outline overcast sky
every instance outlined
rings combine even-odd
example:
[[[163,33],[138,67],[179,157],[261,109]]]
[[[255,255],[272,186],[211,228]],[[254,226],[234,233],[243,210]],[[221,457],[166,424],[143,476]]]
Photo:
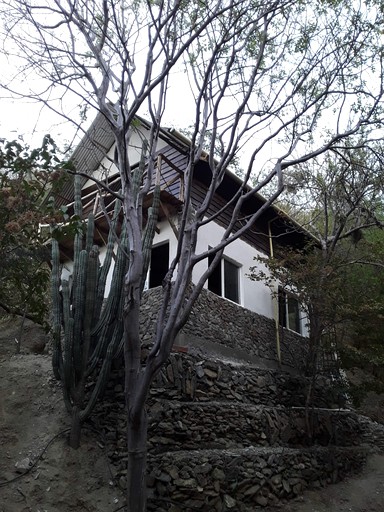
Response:
[[[9,93],[0,89],[0,137],[10,140],[21,138],[27,143],[35,146],[39,144],[45,134],[49,133],[57,143],[61,147],[72,142],[76,129],[73,124],[65,120],[40,103],[26,99],[15,98],[11,99]],[[164,118],[163,125],[178,128],[186,128],[190,125],[195,109],[193,101],[186,101],[186,86],[174,85],[168,94],[168,105],[167,114]],[[14,71],[7,61],[0,59],[0,79],[4,79]],[[78,98],[74,98],[72,107],[74,115],[78,115]],[[93,120],[96,112],[89,114],[89,123]]]

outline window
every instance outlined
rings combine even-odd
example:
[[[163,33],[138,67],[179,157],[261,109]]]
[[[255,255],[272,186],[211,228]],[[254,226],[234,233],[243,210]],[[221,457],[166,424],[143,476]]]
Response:
[[[164,278],[169,268],[169,241],[160,245],[153,247],[151,251],[151,259],[150,266],[148,274],[148,288],[152,288],[154,287],[161,286]]]
[[[222,258],[220,262],[213,271],[211,275],[208,279],[208,289],[218,295],[226,298],[236,303],[240,303],[239,280],[239,266],[226,258]],[[208,265],[210,265],[213,260],[214,256],[210,256],[208,260]]]
[[[294,295],[287,292],[280,287],[278,292],[279,310],[279,321],[280,325],[298,333],[302,334],[300,315],[300,307],[299,303],[297,299]]]

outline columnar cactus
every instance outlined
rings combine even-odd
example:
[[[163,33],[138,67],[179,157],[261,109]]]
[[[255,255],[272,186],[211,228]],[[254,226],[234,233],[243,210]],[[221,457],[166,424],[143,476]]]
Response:
[[[59,258],[59,246],[56,240],[52,240],[52,302],[53,324],[53,367],[55,375],[62,383],[65,405],[72,418],[72,429],[70,439],[71,446],[75,448],[79,446],[81,424],[90,414],[107,381],[112,360],[116,353],[123,333],[121,311],[123,277],[128,265],[128,253],[124,233],[118,247],[111,288],[106,304],[103,306],[106,279],[111,265],[114,246],[114,234],[121,206],[120,202],[116,201],[107,247],[106,257],[101,267],[99,263],[99,247],[93,244],[94,219],[92,214],[88,216],[87,236],[83,250],[83,235],[80,230],[76,233],[74,243],[74,262],[72,280],[62,279]],[[75,179],[75,214],[80,220],[82,216],[80,181]],[[91,376],[94,384],[91,394],[85,400],[85,389],[86,379]]]
[[[129,263],[129,248],[123,224],[117,245],[112,278],[108,298],[104,300],[107,277],[112,263],[117,234],[117,225],[122,203],[116,199],[113,216],[110,222],[110,228],[103,265],[99,264],[99,247],[93,244],[94,230],[94,217],[91,213],[88,217],[86,239],[81,229],[77,230],[74,241],[74,259],[73,272],[70,280],[61,278],[61,270],[59,258],[59,243],[52,239],[52,303],[53,329],[53,368],[55,376],[62,382],[65,405],[72,418],[70,445],[76,449],[79,445],[81,424],[91,413],[107,382],[113,358],[121,354],[123,343],[123,303],[124,279]],[[147,272],[160,202],[160,186],[158,177],[155,184],[152,208],[149,209],[146,227],[143,233],[143,276]],[[82,220],[81,186],[79,177],[75,178],[74,219]],[[144,157],[141,162],[134,178],[138,190],[144,169]],[[93,384],[92,391],[85,396],[85,386],[88,378]]]

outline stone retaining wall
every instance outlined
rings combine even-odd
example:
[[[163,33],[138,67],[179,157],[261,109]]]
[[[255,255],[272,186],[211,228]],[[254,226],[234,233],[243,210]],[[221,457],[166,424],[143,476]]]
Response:
[[[359,471],[366,460],[366,450],[358,446],[362,435],[357,416],[348,412],[314,409],[305,411],[309,381],[294,370],[283,371],[275,365],[254,365],[219,359],[208,359],[202,355],[173,353],[158,374],[150,391],[148,425],[148,469],[149,511],[188,512],[196,509],[205,512],[253,512],[258,507],[278,504],[299,494],[307,487],[316,487],[340,480],[352,472]],[[184,339],[199,339],[221,345],[232,353],[238,350],[265,361],[276,361],[275,322],[224,300],[207,291],[202,292],[183,331]],[[108,454],[121,487],[125,486],[127,457],[123,370],[116,370],[106,392],[105,400],[99,406],[99,427],[104,431]],[[333,381],[320,375],[315,382],[310,405],[315,408],[339,407],[344,404],[342,391],[335,389]],[[151,342],[162,290],[158,288],[145,293],[142,307],[141,332],[145,344]],[[306,341],[285,329],[282,344],[283,362],[297,368],[304,359]],[[324,446],[304,448],[313,443]]]
[[[242,448],[253,446],[288,446],[292,447],[316,445],[327,446],[358,446],[364,434],[357,415],[349,411],[310,410],[308,416],[310,432],[307,431],[306,412],[303,408],[288,409],[283,407],[269,408],[217,402],[204,404],[194,403],[182,403],[164,400],[152,402],[149,413],[148,451],[154,454],[165,452],[169,450],[197,450],[211,448],[221,449]],[[104,417],[109,419],[102,422],[108,438],[115,442],[110,445],[110,456],[120,471],[125,468],[126,453],[125,442],[125,427],[126,421],[123,400],[118,407],[105,404],[104,409]]]
[[[173,450],[194,450],[212,448],[239,448],[253,446],[301,446],[320,445],[351,446],[360,444],[362,432],[357,415],[348,411],[344,412],[327,410],[309,410],[308,415],[308,425],[311,430],[308,434],[305,409],[271,408],[219,402],[206,404],[182,403],[161,400],[151,407],[149,419],[150,423],[149,450],[154,453],[160,453],[168,450],[171,445]]]
[[[149,489],[149,509],[158,512],[188,512],[193,509],[205,512],[222,512],[230,510],[238,512],[251,512],[258,506],[276,505],[284,499],[290,499],[300,494],[308,487],[318,487],[337,482],[346,476],[361,469],[366,459],[366,453],[360,449],[331,447],[333,448],[314,448],[300,451],[286,448],[252,448],[240,450],[208,450],[197,453],[189,452],[166,453],[155,458],[149,457],[150,470],[147,482]]]
[[[364,452],[349,451],[348,445],[359,445],[361,431],[357,416],[347,411],[313,410],[309,414],[313,437],[308,439],[305,409],[298,407],[305,404],[305,378],[285,372],[262,369],[248,365],[224,364],[220,361],[202,361],[193,355],[173,353],[159,375],[152,389],[149,404],[149,470],[148,485],[154,497],[184,504],[181,508],[168,508],[173,511],[186,510],[186,503],[206,511],[225,510],[247,510],[248,506],[262,505],[293,496],[307,486],[323,485],[330,479],[338,479],[348,472],[359,469],[364,460]],[[108,453],[120,484],[124,487],[127,461],[123,383],[122,372],[117,371],[106,392],[105,400],[99,406],[99,421],[107,442]],[[325,380],[315,394],[317,404],[330,405],[329,389]],[[328,446],[329,450],[306,449],[292,450],[292,446],[307,446],[310,442]],[[330,445],[346,446],[345,451]]]
[[[277,360],[276,345],[276,329],[274,320],[255,313],[234,303],[224,299],[209,291],[204,289],[201,293],[182,332],[186,336],[191,335],[205,340],[214,342],[232,348],[244,350],[251,355],[275,361]],[[300,366],[305,359],[306,339],[286,329],[280,328],[280,336],[282,360],[283,364],[294,366]],[[144,342],[150,342],[154,331],[156,316],[160,304],[162,289],[158,287],[145,292],[143,296],[141,326],[141,331]]]
[[[162,368],[157,377],[151,395],[157,398],[169,398],[184,401],[231,401],[257,405],[261,404],[270,406],[283,405],[288,407],[305,405],[309,380],[299,375],[278,370],[260,368],[252,365],[237,365],[225,364],[220,361],[208,360],[203,360],[191,355],[171,354],[167,364]],[[338,407],[344,404],[343,396],[331,380],[324,377],[318,377],[311,401],[311,406],[333,408]]]

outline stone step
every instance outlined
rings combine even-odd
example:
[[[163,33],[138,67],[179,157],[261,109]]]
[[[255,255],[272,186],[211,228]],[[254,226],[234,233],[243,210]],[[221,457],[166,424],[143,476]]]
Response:
[[[231,401],[257,405],[261,404],[270,406],[283,405],[287,407],[298,406],[304,406],[306,402],[309,380],[300,375],[276,369],[268,369],[248,364],[237,364],[211,359],[202,360],[190,355],[172,354],[167,363],[160,371],[150,393],[152,397],[178,400],[183,401]],[[338,407],[344,404],[344,397],[340,390],[336,390],[333,383],[330,379],[318,376],[310,405],[317,407]]]
[[[148,447],[150,452],[159,453],[170,450],[212,448],[237,448],[251,446],[307,446],[315,444],[321,445],[354,446],[361,444],[363,432],[356,414],[350,411],[344,411],[311,409],[306,413],[305,408],[265,407],[231,402],[183,403],[166,400],[162,400],[153,404],[149,412],[149,428]]]
[[[147,482],[149,493],[148,511],[164,512],[169,509],[175,512],[187,512],[191,510],[201,510],[202,512],[225,511],[246,512],[269,505],[275,505],[286,499],[291,499],[300,494],[307,488],[314,488],[337,482],[347,476],[360,470],[364,464],[368,453],[366,449],[356,448],[317,447],[308,449],[266,448],[256,448],[221,450],[202,450],[194,452],[185,451],[164,453],[148,459],[149,472]],[[164,504],[172,503],[171,509]],[[124,471],[120,474],[124,481]]]
[[[160,454],[167,451],[190,450],[199,450],[205,448],[218,448],[222,449],[267,446],[305,447],[314,445],[327,446],[357,446],[364,443],[369,444],[370,436],[359,421],[359,416],[351,411],[340,411],[325,409],[311,409],[308,414],[310,433],[308,434],[306,409],[302,408],[295,408],[252,406],[232,402],[184,403],[162,400],[154,404],[149,411],[148,448],[149,453]],[[102,423],[106,437],[111,441],[108,445],[109,455],[112,461],[118,464],[126,457],[126,435],[125,431],[126,419],[124,410],[116,414],[111,408],[105,406]]]
[[[272,406],[299,407],[306,404],[309,379],[293,372],[264,368],[250,364],[211,359],[202,359],[190,354],[171,354],[166,364],[161,369],[153,383],[150,392],[150,399],[167,399],[182,401],[211,402],[209,401],[240,402],[247,404]],[[310,404],[314,407],[337,408],[344,407],[346,401],[344,391],[337,388],[334,381],[327,377],[318,375]],[[114,399],[123,400],[124,379],[123,370],[114,373],[108,389],[114,394]]]
[[[197,450],[204,448],[219,448],[223,449],[256,446],[270,446],[303,447],[315,445],[324,446],[352,446],[367,445],[376,451],[384,453],[384,426],[354,412],[347,410],[313,409],[308,411],[311,432],[308,436],[305,408],[295,408],[252,406],[232,402],[182,403],[163,400],[153,404],[149,411],[148,451],[153,454],[184,449]],[[110,403],[105,403],[101,411],[100,422],[108,442],[110,460],[118,463],[126,456],[126,416],[122,406],[119,411]]]
[[[320,486],[342,479],[348,474],[362,467],[369,447],[341,446],[295,448],[291,445],[307,444],[304,404],[306,400],[306,379],[291,372],[265,368],[253,365],[212,359],[202,359],[192,355],[172,354],[154,382],[149,401],[149,468],[148,485],[150,494],[149,511],[187,512],[193,510],[220,512],[228,510],[248,512],[292,498],[308,487]],[[321,410],[312,409],[316,443],[325,444],[334,439],[337,445],[358,443],[361,435],[364,440],[370,439],[365,430],[361,433],[354,413],[329,409],[336,401],[337,394],[331,394],[331,382],[325,378],[318,379],[313,401]],[[121,374],[109,384],[104,401],[99,407],[108,445],[108,452],[121,484],[124,485],[127,464],[123,379]],[[383,440],[380,429],[376,429],[378,441]]]

